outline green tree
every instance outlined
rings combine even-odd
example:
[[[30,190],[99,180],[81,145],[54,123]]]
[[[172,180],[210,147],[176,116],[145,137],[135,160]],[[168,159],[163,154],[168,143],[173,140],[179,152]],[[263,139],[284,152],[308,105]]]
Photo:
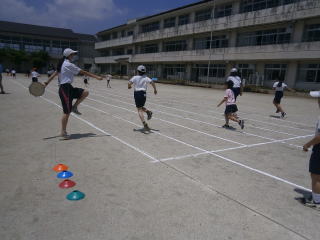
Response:
[[[33,65],[33,66],[38,68],[39,69],[40,69],[46,66],[50,59],[50,57],[48,53],[44,51],[40,51],[38,52],[34,52],[30,54],[30,58]]]

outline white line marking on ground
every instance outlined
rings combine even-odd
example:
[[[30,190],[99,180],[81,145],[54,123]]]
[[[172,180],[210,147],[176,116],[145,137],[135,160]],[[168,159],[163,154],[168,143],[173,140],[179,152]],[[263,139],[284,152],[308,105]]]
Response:
[[[208,117],[219,120],[224,121],[225,119],[215,117],[210,115],[198,113],[193,112],[176,108],[172,107],[165,106],[160,104],[153,103],[149,101],[148,100],[148,104],[153,105],[161,106],[162,107],[172,109],[177,111],[184,112],[190,114],[196,114],[200,116]],[[260,127],[255,126],[249,123],[250,127],[262,130],[278,133],[287,135],[292,136],[297,136],[299,135],[291,134],[286,132],[278,131],[266,128]],[[115,101],[121,102],[127,104],[129,104],[126,102],[122,102],[124,101],[119,100],[109,97]],[[105,93],[108,95],[113,96],[120,97],[122,96],[112,94],[110,93]],[[93,94],[93,95],[100,96],[102,95],[97,94]],[[104,96],[103,96],[105,98],[109,98]],[[126,98],[128,98],[127,96]]]

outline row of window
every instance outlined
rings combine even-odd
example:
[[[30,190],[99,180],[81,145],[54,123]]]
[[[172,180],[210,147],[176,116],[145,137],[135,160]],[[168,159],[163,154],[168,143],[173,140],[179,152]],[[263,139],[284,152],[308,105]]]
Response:
[[[292,36],[291,31],[285,28],[280,28],[276,29],[272,29],[250,32],[242,33],[238,34],[236,47],[250,46],[257,46],[266,45],[281,44],[290,43],[291,37]],[[214,48],[227,48],[229,45],[229,41],[226,35],[221,35],[219,36],[209,36],[197,38],[193,39],[193,50],[209,49]],[[162,52],[183,51],[188,50],[187,40],[178,40],[176,41],[167,41],[163,43]],[[320,24],[313,24],[306,27],[303,38],[303,41],[307,42],[316,41],[320,41]],[[152,53],[157,53],[160,51],[158,43],[151,43],[149,44],[145,44],[140,47],[140,51],[136,50],[137,53],[145,54]],[[131,48],[129,51],[125,52],[124,48],[121,48],[112,50],[112,55],[117,55],[132,54],[133,50]],[[103,52],[104,56],[110,56],[110,53],[106,54]]]
[[[250,12],[289,4],[305,0],[242,0],[240,3],[240,13]],[[195,12],[194,22],[199,22],[208,20],[213,18],[219,18],[229,16],[233,14],[233,7],[232,3],[227,3],[227,4],[216,6],[213,13],[212,8],[203,9]],[[190,14],[185,14],[175,17],[171,17],[163,20],[163,28],[169,28],[183,25],[191,23],[191,18]],[[119,37],[124,37],[134,35],[132,30],[126,31],[124,30],[120,32],[114,32],[101,37],[103,41],[106,40],[115,39]],[[150,23],[140,26],[140,33],[145,33],[160,30],[160,21],[155,21]]]

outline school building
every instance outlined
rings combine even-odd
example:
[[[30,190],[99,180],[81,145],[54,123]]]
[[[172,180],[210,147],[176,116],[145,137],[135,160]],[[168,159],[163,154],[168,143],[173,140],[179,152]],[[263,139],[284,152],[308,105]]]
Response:
[[[94,59],[98,53],[94,50],[94,46],[96,39],[94,35],[74,33],[71,29],[58,28],[34,25],[3,21],[0,21],[0,48],[9,48],[17,50],[23,50],[28,53],[42,51],[46,51],[50,57],[47,68],[51,65],[56,66],[58,61],[63,57],[62,53],[65,48],[71,48],[79,51],[79,59],[77,63],[81,68],[89,70],[94,64]],[[19,71],[24,72],[33,67],[32,64],[27,62],[22,63],[17,66],[8,59],[2,64],[9,68],[14,67]],[[46,72],[46,69],[42,70]]]
[[[299,89],[320,89],[320,0],[207,0],[184,6],[154,15],[131,20],[124,24],[97,33],[98,42],[94,45],[100,56],[94,59],[102,72],[106,72],[124,75],[132,75],[139,64],[145,64],[150,76],[171,81],[179,80],[204,84],[223,83],[232,67],[237,67],[246,83],[268,86],[278,77],[284,80],[291,87]]]

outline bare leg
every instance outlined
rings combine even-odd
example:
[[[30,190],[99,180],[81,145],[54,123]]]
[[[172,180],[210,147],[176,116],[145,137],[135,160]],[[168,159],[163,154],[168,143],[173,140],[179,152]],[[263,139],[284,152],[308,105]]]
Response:
[[[225,115],[225,125],[229,125],[229,120],[228,115]]]
[[[142,123],[144,124],[145,123],[144,114],[145,110],[144,112],[143,108],[138,108],[138,114]]]
[[[67,125],[70,114],[63,114],[61,122],[62,123],[61,134],[62,136],[66,134],[67,133],[66,130]]]
[[[74,108],[78,108],[77,107],[89,94],[90,93],[86,90],[84,90],[80,98],[78,99],[77,100],[73,106]]]
[[[229,119],[233,121],[238,123],[241,121],[233,115],[231,114],[229,114],[228,116],[228,120]]]
[[[276,104],[277,108],[279,111],[279,112],[283,113],[284,112],[280,104]]]
[[[273,103],[277,110],[277,112],[281,112],[280,111],[278,107],[278,105],[277,102],[276,104],[274,100]]]
[[[318,194],[320,194],[320,175],[314,174],[311,173],[312,185],[312,192]]]
[[[2,76],[0,76],[0,87],[1,93],[5,93],[4,90],[2,83]],[[0,74],[1,74],[1,73],[0,72]]]

